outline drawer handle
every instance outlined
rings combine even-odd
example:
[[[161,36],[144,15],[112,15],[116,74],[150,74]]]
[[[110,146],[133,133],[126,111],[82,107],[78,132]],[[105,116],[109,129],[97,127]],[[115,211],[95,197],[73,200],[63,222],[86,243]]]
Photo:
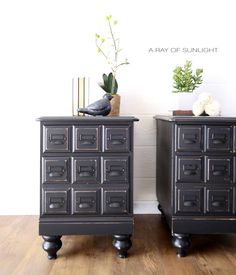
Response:
[[[88,171],[80,172],[78,173],[79,177],[90,177],[94,176],[94,170],[90,172]]]
[[[51,203],[49,206],[50,209],[57,209],[62,207],[64,205],[61,203]]]
[[[226,142],[226,139],[213,139],[212,143],[216,145],[223,144],[227,143]]]
[[[121,139],[111,139],[110,142],[112,145],[121,145],[125,143],[126,142],[126,138],[125,137]]]
[[[121,203],[117,202],[112,202],[114,203],[110,203],[109,206],[111,208],[120,208],[121,207]]]
[[[106,139],[113,145],[123,145],[126,141],[126,137],[122,136],[124,135],[118,134],[110,134],[110,136]]]
[[[183,172],[185,176],[193,176],[197,174],[198,173],[194,170],[186,170]]]
[[[67,137],[63,134],[51,134],[49,138],[49,142],[55,145],[61,145],[65,144],[66,138]]]
[[[193,144],[197,143],[197,140],[196,139],[192,139],[188,138],[190,139],[186,138],[184,140],[185,145],[186,144]]]
[[[113,177],[111,176],[115,177],[118,176],[122,176],[124,173],[124,169],[120,171],[110,171],[108,172],[109,176]]]
[[[192,207],[196,206],[196,202],[194,201],[184,201],[183,205],[186,207]]]
[[[83,209],[86,208],[91,208],[93,205],[90,203],[80,203],[78,206],[78,207]]]
[[[48,176],[52,178],[55,177],[62,177],[64,173],[65,172],[51,172],[47,175],[50,175]]]
[[[92,135],[85,135],[81,134],[79,137],[79,142],[80,140],[81,144],[86,145],[94,145],[97,139],[96,136]]]
[[[225,203],[221,201],[213,201],[212,204],[213,207],[221,207],[225,205]]]
[[[214,171],[211,173],[215,176],[224,176],[226,172],[225,170],[221,171]]]

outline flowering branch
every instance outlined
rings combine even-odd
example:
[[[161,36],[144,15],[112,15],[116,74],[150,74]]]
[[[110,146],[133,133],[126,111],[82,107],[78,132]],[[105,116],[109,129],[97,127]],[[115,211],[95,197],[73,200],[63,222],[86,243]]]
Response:
[[[112,23],[111,20],[112,16],[110,15],[105,17],[108,22],[110,36],[111,37],[107,38],[112,40],[112,49],[114,49],[113,56],[113,58],[110,58],[110,53],[106,53],[105,49],[104,51],[105,38],[101,37],[100,35],[96,33],[95,36],[95,40],[96,46],[98,50],[98,53],[101,53],[105,58],[110,66],[112,73],[112,77],[111,94],[116,93],[115,88],[117,84],[116,79],[117,70],[120,66],[124,65],[128,65],[129,63],[127,59],[125,59],[125,61],[119,63],[118,60],[119,55],[118,55],[121,50],[119,46],[119,39],[115,37],[115,35],[113,31],[113,26],[114,26],[118,23],[115,19]],[[116,89],[117,91],[117,86]]]

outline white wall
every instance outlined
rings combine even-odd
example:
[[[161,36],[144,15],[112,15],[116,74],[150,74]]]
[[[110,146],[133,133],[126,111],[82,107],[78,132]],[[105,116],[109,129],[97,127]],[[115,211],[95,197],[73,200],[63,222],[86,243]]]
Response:
[[[135,153],[135,212],[156,212],[155,183],[155,127],[153,115],[167,111],[171,106],[172,72],[175,66],[183,64],[187,58],[192,60],[194,67],[202,67],[204,71],[204,82],[198,92],[212,92],[222,105],[222,114],[236,114],[235,107],[236,94],[235,61],[235,22],[234,1],[207,1],[203,0],[193,1],[188,0],[170,1],[147,0],[143,1],[91,0],[84,1],[80,0],[2,0],[0,4],[0,54],[1,132],[0,136],[1,152],[1,187],[0,214],[37,214],[39,207],[39,123],[34,120],[39,116],[52,115],[71,115],[71,79],[75,76],[87,75],[91,77],[92,84],[91,94],[93,99],[98,98],[103,94],[97,84],[103,72],[109,72],[109,68],[103,58],[97,54],[94,41],[94,32],[107,33],[105,15],[110,14],[119,21],[117,28],[124,54],[132,64],[121,69],[118,75],[122,104],[121,111],[123,115],[130,114],[140,117],[140,122],[136,124]],[[172,48],[195,47],[217,48],[217,53],[150,53],[149,48]]]

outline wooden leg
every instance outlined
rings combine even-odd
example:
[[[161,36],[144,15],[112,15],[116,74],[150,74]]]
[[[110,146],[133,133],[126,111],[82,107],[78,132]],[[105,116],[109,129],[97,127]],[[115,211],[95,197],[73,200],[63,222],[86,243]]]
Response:
[[[114,235],[113,238],[113,245],[118,251],[118,256],[121,258],[126,258],[127,256],[127,252],[130,248],[132,245],[131,238],[130,240],[131,235]]]
[[[172,236],[172,242],[173,246],[177,249],[177,256],[180,257],[184,257],[185,255],[185,249],[187,249],[190,245],[190,236],[187,234],[180,234],[174,233]]]
[[[61,239],[60,241],[61,236],[45,236],[45,235],[41,237],[43,237],[44,241],[42,246],[44,250],[48,253],[48,259],[56,259],[57,257],[57,251],[61,248],[62,244]]]

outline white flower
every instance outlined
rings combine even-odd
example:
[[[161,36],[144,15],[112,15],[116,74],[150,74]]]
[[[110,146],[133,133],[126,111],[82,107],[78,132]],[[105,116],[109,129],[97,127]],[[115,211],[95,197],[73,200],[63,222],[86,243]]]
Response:
[[[198,100],[204,105],[208,104],[212,102],[214,101],[212,100],[214,100],[212,95],[209,93],[201,93],[200,95],[199,93]]]
[[[205,105],[201,103],[203,102],[200,101],[198,100],[194,102],[192,107],[192,111],[195,116],[197,116],[201,115],[204,111],[204,109]]]
[[[214,100],[214,101],[210,103],[205,106],[205,112],[210,116],[219,116],[221,112],[221,110],[219,102],[218,102]]]

